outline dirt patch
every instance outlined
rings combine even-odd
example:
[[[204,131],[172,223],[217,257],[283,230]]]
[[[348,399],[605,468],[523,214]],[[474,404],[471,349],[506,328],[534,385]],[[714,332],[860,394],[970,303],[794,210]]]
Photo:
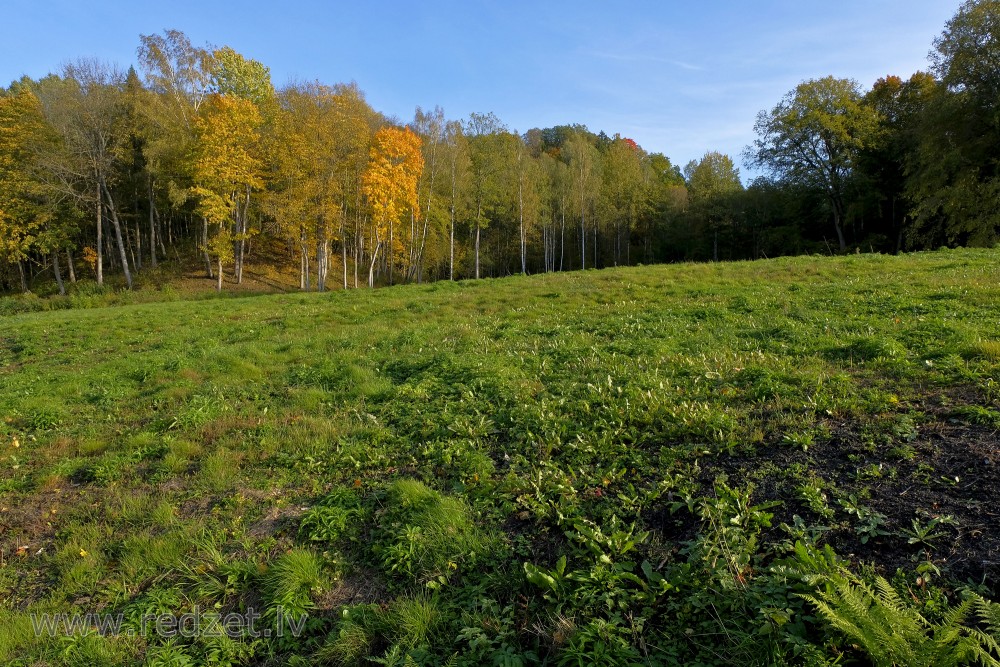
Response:
[[[320,613],[327,612],[334,612],[347,605],[374,603],[384,601],[390,597],[380,573],[374,570],[366,568],[360,568],[352,571],[343,576],[332,589],[321,596],[316,602],[317,609]]]
[[[40,549],[47,549],[52,543],[63,517],[73,514],[75,509],[83,505],[93,505],[92,501],[85,490],[67,482],[63,487],[42,489],[29,495],[0,500],[0,549],[4,558],[32,556]]]
[[[304,505],[293,505],[280,507],[274,506],[270,507],[261,518],[251,525],[248,532],[250,536],[258,539],[272,536],[277,537],[283,534],[294,537],[298,530],[299,520],[306,510]]]
[[[951,410],[936,400],[924,410],[932,419],[921,425],[902,455],[890,446],[872,448],[861,435],[861,426],[846,424],[832,427],[832,438],[805,451],[774,443],[753,452],[700,459],[697,480],[700,495],[712,495],[715,478],[724,473],[733,487],[754,483],[753,503],[781,501],[774,509],[773,527],[766,536],[769,542],[788,538],[780,523],[792,525],[796,514],[809,524],[829,527],[820,541],[831,544],[842,557],[872,565],[882,574],[890,577],[898,568],[911,569],[928,558],[952,579],[986,585],[994,598],[1000,591],[1000,504],[996,500],[1000,487],[1000,439],[995,429],[950,418]],[[645,516],[648,524],[666,544],[679,544],[694,538],[701,526],[698,518],[686,511],[671,512],[663,506]],[[814,476],[835,516],[823,516],[802,494],[803,475]],[[877,532],[863,541],[859,518],[848,511],[845,503],[878,513]],[[921,527],[942,516],[948,519],[933,530],[940,535],[927,540],[914,540],[914,519]]]

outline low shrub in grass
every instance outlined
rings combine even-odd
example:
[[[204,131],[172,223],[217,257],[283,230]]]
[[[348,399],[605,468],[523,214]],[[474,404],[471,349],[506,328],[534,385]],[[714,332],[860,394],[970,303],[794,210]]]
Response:
[[[272,619],[276,617],[280,608],[282,617],[297,619],[314,608],[314,599],[328,588],[330,580],[323,559],[313,551],[301,548],[295,548],[284,554],[269,566],[263,578],[263,587],[267,602],[267,616]]]
[[[461,499],[444,495],[415,480],[404,479],[395,482],[385,491],[385,508],[376,514],[375,543],[374,549],[386,573],[404,580],[424,583],[442,577],[446,579],[455,571],[465,567],[472,567],[486,555],[493,556],[503,551],[502,541],[478,527],[473,520],[469,505]]]
[[[335,664],[340,665],[361,664],[366,659],[383,664],[411,664],[403,661],[408,657],[448,640],[440,633],[448,619],[437,598],[429,595],[401,596],[385,606],[370,604],[352,606],[343,610],[340,624],[329,636],[315,657],[323,664]]]

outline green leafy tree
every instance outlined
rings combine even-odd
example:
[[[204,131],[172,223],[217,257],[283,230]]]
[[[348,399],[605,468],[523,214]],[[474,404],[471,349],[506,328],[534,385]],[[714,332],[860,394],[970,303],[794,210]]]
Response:
[[[508,139],[511,154],[513,158],[512,171],[516,201],[514,208],[518,219],[519,256],[521,274],[528,274],[528,250],[529,240],[535,236],[545,216],[545,207],[548,200],[547,191],[549,187],[548,173],[531,154],[529,148],[519,136],[512,134]]]
[[[579,218],[581,235],[581,270],[587,267],[587,226],[589,221],[594,228],[594,247],[596,251],[597,243],[597,231],[594,223],[596,203],[596,196],[600,189],[600,154],[585,131],[576,131],[563,144],[561,150],[563,158],[568,164],[571,178],[572,204],[575,208],[575,215]],[[596,253],[595,251],[592,263],[596,266]]]
[[[196,123],[199,111],[211,90],[214,64],[211,49],[194,46],[183,32],[169,29],[162,34],[141,35],[138,56],[139,65],[144,77],[146,95],[140,108],[145,124],[143,155],[149,180],[148,188],[150,212],[155,217],[161,209],[166,215],[190,213],[192,203],[191,190],[194,184],[194,169],[196,149]],[[211,260],[208,254],[208,223],[203,219],[200,242],[208,278],[215,277]],[[173,230],[168,227],[169,239],[173,241]]]
[[[852,80],[828,77],[804,82],[787,94],[783,100],[770,111],[761,111],[754,127],[758,137],[747,152],[748,163],[768,170],[778,177],[809,186],[824,193],[830,205],[840,250],[845,250],[847,245],[844,229],[847,192],[860,151],[872,142],[878,127],[878,116],[874,109],[864,104],[858,84]]]
[[[421,224],[412,218],[407,258],[408,262],[407,279],[422,282],[425,262],[429,250],[434,256],[434,241],[444,237],[447,223],[446,197],[442,196],[441,186],[444,182],[447,122],[442,107],[436,107],[432,112],[416,107],[412,128],[421,138],[425,168],[422,172],[418,190],[419,209],[423,212]],[[431,236],[431,249],[427,247]]]
[[[470,156],[469,143],[460,121],[448,121],[445,127],[445,140],[446,159],[448,172],[446,197],[448,202],[449,228],[449,249],[448,272],[449,280],[455,280],[456,252],[456,225],[458,220],[468,216],[469,201],[468,199],[470,171]]]
[[[964,2],[935,43],[931,57],[934,72],[943,85],[929,99],[921,127],[919,148],[906,189],[915,204],[913,237],[924,244],[993,245],[1000,237],[1000,170],[996,157],[1000,147],[1000,115],[997,102],[1000,96],[1000,3],[996,0],[969,0]]]
[[[566,221],[572,198],[571,186],[572,182],[568,164],[548,152],[544,152],[540,154],[541,168],[545,171],[549,197],[548,208],[551,215],[551,221],[544,236],[544,250],[547,271],[563,271],[566,260]]]
[[[616,135],[606,150],[604,155],[605,165],[602,182],[602,204],[606,211],[606,219],[610,220],[614,227],[613,240],[613,259],[615,266],[622,260],[623,253],[627,264],[630,259],[631,235],[643,210],[647,197],[643,171],[644,153],[635,141]]]
[[[938,84],[930,74],[918,71],[907,81],[891,76],[879,79],[864,97],[864,102],[875,110],[879,118],[879,128],[874,141],[861,152],[858,163],[861,212],[877,232],[885,234],[887,248],[898,252],[902,250],[906,232],[911,228],[913,201],[906,191],[907,173],[914,165],[919,146],[921,125],[929,102],[937,92]]]
[[[660,153],[652,153],[644,162],[643,176],[648,198],[648,203],[638,224],[643,244],[642,262],[652,262],[658,257],[669,257],[666,249],[660,246],[669,226],[680,218],[687,205],[688,196],[685,180],[679,168],[671,163],[668,157]]]
[[[470,197],[475,214],[474,223],[474,276],[477,280],[481,274],[481,238],[483,229],[488,227],[502,197],[505,160],[504,149],[508,145],[503,136],[508,130],[493,113],[482,114],[473,113],[463,126],[463,134],[468,139],[470,162],[470,177],[469,181]]]
[[[738,195],[744,191],[738,171],[730,156],[714,151],[705,154],[700,161],[692,161],[685,167],[685,176],[687,180],[689,201],[689,215],[699,224],[700,228],[707,230],[712,239],[712,261],[719,261],[718,243],[719,231],[730,225],[734,225],[738,217]]]

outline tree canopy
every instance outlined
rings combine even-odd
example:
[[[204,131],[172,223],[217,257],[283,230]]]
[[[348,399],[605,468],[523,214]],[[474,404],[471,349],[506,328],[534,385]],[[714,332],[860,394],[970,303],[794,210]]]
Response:
[[[62,274],[130,286],[135,273],[166,260],[198,263],[221,290],[228,280],[239,284],[259,251],[297,268],[301,289],[326,289],[328,272],[339,269],[343,287],[358,286],[365,268],[369,285],[602,267],[639,262],[753,258],[804,252],[898,251],[952,245],[993,245],[1000,236],[1000,0],[966,0],[934,42],[928,70],[906,80],[888,73],[866,89],[858,81],[830,76],[803,81],[755,119],[756,139],[742,157],[757,178],[745,184],[731,156],[710,150],[682,170],[662,153],[649,152],[631,138],[572,123],[514,131],[490,111],[450,120],[443,109],[417,110],[411,123],[387,117],[371,107],[356,84],[297,82],[275,90],[267,65],[228,46],[196,45],[180,30],[139,36],[136,67],[123,71],[90,58],[72,61],[60,73],[16,82],[0,92],[0,289],[37,289],[53,278],[63,291]]]

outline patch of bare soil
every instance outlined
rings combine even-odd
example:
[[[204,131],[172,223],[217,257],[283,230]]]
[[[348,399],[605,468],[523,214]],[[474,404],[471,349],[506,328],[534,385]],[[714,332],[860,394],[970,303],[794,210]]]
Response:
[[[872,565],[883,575],[891,576],[898,568],[910,568],[929,559],[952,579],[986,585],[994,598],[1000,593],[1000,434],[994,429],[950,418],[948,409],[926,407],[931,420],[920,426],[916,437],[910,444],[911,458],[889,453],[890,446],[873,451],[860,435],[860,427],[848,423],[834,428],[831,440],[805,451],[778,445],[762,447],[753,452],[700,460],[699,483],[702,495],[712,495],[714,480],[721,474],[727,475],[731,485],[755,484],[753,503],[779,501],[768,537],[777,541],[788,537],[779,524],[792,524],[797,514],[809,524],[829,527],[821,541],[831,544],[841,556]],[[648,517],[649,523],[668,542],[677,543],[692,539],[699,528],[697,519],[685,511],[672,514],[663,507]],[[807,470],[820,480],[830,507],[837,514],[831,519],[812,510],[799,491],[799,482],[786,472],[790,469]],[[886,535],[874,535],[863,541],[858,517],[849,514],[839,501],[853,498],[864,508],[884,515],[877,528]],[[914,540],[914,519],[923,527],[936,517],[948,517],[933,530],[939,536],[923,540]]]

